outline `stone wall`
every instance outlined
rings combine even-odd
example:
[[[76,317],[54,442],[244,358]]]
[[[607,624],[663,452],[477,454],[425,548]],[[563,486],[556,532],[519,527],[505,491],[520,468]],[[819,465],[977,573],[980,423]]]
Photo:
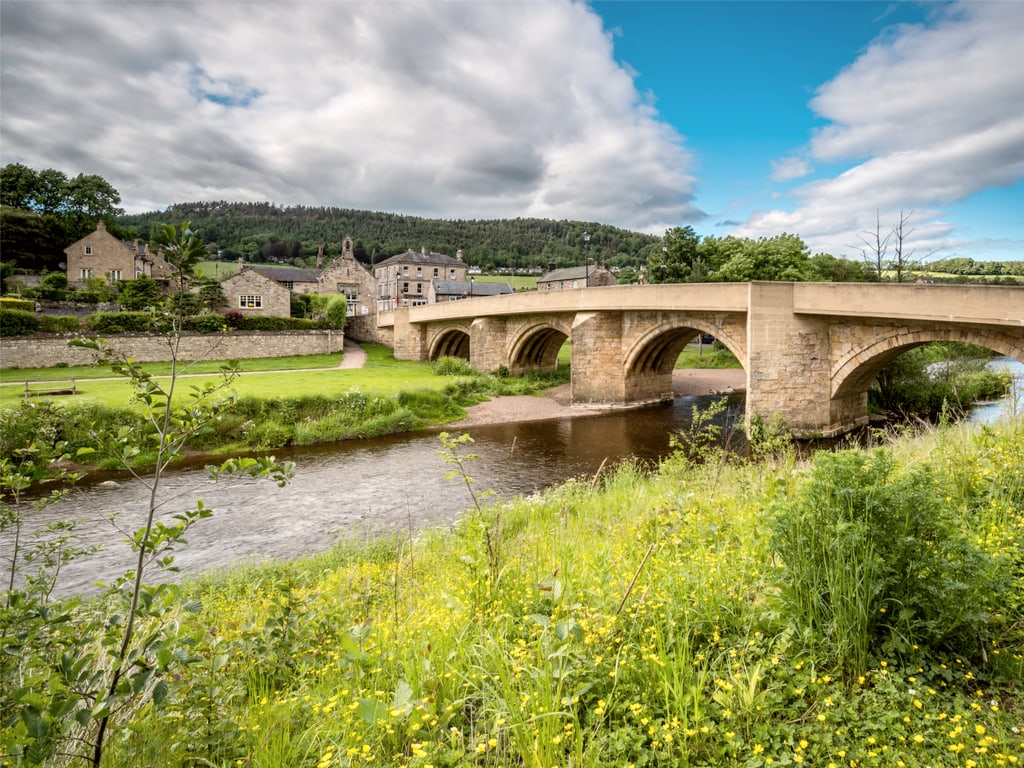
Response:
[[[316,330],[312,331],[283,331],[279,332],[235,331],[219,334],[183,334],[180,358],[190,360],[205,359],[220,360],[276,357],[341,352],[345,335],[339,331]],[[96,354],[90,350],[68,346],[68,342],[78,334],[43,334],[21,337],[7,337],[0,340],[0,368],[50,367],[60,363],[71,365],[92,364]],[[170,359],[167,338],[158,334],[117,334],[105,337],[111,347],[141,362],[156,362]]]

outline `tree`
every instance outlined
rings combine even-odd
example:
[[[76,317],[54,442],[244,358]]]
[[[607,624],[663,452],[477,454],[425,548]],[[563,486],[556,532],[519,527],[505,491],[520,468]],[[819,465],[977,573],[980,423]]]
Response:
[[[343,295],[338,295],[330,298],[324,310],[324,318],[327,324],[331,329],[338,330],[343,330],[347,316],[347,298]]]
[[[178,293],[186,291],[189,280],[194,276],[196,265],[206,256],[205,245],[196,232],[192,231],[190,223],[186,221],[176,228],[173,224],[156,224],[152,240],[154,245],[162,249],[164,258],[174,269],[174,278]]]
[[[715,281],[744,282],[757,280],[770,281],[803,281],[811,279],[813,275],[808,248],[797,235],[783,234],[772,238],[761,238],[755,241],[747,239],[741,240],[732,246],[734,253],[714,274]]]
[[[215,280],[206,280],[200,285],[198,296],[201,303],[209,312],[217,312],[227,308],[228,304],[227,297],[220,282]]]
[[[164,302],[165,297],[158,283],[150,277],[145,275],[140,275],[134,279],[122,281],[119,286],[118,303],[123,310],[136,311],[159,307]]]
[[[873,232],[869,231],[861,232],[859,236],[864,246],[861,250],[863,260],[874,274],[877,281],[882,282],[884,278],[884,273],[887,266],[887,257],[890,234],[882,235],[879,212],[876,208],[876,226]]]
[[[920,260],[914,262],[913,257],[916,249],[907,249],[906,244],[907,240],[916,229],[909,227],[914,211],[907,213],[901,209],[898,222],[891,228],[891,236],[893,240],[893,248],[894,256],[889,267],[895,272],[896,282],[903,282],[905,274],[908,270],[917,266]],[[932,250],[927,253],[925,259],[936,251]]]
[[[700,281],[706,278],[707,271],[700,258],[698,247],[700,239],[691,226],[673,228],[666,232],[662,245],[662,252],[659,259],[657,252],[651,257],[648,270],[648,280],[653,283],[676,283]]]
[[[867,280],[868,274],[864,264],[843,258],[838,258],[826,253],[819,253],[810,258],[811,280],[830,282],[859,282]]]
[[[61,245],[55,238],[55,231],[52,223],[48,224],[41,215],[30,210],[11,206],[5,204],[0,209],[0,249],[4,262],[22,268],[40,270],[55,270],[64,257]]]

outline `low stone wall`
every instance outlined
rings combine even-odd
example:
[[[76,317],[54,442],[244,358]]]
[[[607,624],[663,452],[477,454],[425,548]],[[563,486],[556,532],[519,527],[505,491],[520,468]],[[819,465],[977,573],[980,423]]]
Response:
[[[342,332],[322,330],[265,332],[265,331],[235,331],[212,334],[184,333],[181,338],[180,358],[188,360],[208,359],[221,360],[273,357],[341,352],[345,336]],[[68,333],[64,334],[42,334],[20,337],[5,337],[0,340],[0,369],[50,367],[61,363],[71,365],[92,364],[96,354],[91,350],[68,346],[68,342],[80,334]],[[155,362],[170,360],[167,337],[157,334],[111,334],[105,337],[110,346],[140,362]]]

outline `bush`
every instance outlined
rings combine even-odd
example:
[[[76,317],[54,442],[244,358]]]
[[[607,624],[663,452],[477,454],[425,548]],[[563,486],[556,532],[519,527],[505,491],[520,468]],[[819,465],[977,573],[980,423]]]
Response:
[[[0,309],[15,310],[30,312],[34,312],[35,306],[34,302],[29,300],[9,298],[3,297],[5,298],[0,298]]]
[[[470,365],[469,361],[463,358],[451,356],[443,356],[432,363],[432,370],[435,375],[442,376],[475,376],[475,372]]]
[[[88,316],[85,320],[86,327],[89,331],[106,334],[115,333],[148,332],[153,330],[153,316],[146,312],[132,312],[106,313],[100,312]]]
[[[40,319],[32,312],[15,309],[0,308],[0,336],[15,336],[32,334],[40,330]]]
[[[39,315],[40,327],[40,331],[45,332],[67,332],[79,330],[80,326],[79,319],[74,316]]]
[[[863,674],[871,655],[907,654],[914,648],[946,649],[966,655],[978,646],[991,608],[998,604],[1005,585],[994,561],[958,531],[947,506],[947,497],[933,469],[924,465],[898,474],[893,456],[881,448],[869,454],[861,451],[816,454],[810,477],[795,500],[784,503],[772,521],[774,551],[782,558],[782,597],[786,615],[792,618],[799,635],[825,645],[839,666],[851,674]]]
[[[223,315],[216,313],[207,313],[199,315],[185,318],[183,324],[184,330],[194,331],[201,333],[214,333],[226,331],[228,326]]]
[[[306,330],[316,329],[321,326],[315,321],[297,318],[268,316],[242,316],[236,320],[238,330],[267,331]]]

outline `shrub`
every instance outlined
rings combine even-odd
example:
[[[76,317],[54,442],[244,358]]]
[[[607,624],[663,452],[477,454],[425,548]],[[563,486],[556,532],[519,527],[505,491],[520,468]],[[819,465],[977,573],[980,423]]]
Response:
[[[991,607],[998,604],[1004,583],[993,559],[974,546],[956,527],[934,470],[924,465],[898,474],[893,456],[881,448],[871,453],[856,451],[817,454],[809,479],[795,500],[784,503],[772,521],[774,551],[782,558],[782,600],[800,635],[822,642],[848,674],[863,674],[873,653],[908,653],[912,647],[943,649],[966,654],[977,647]]]
[[[27,311],[28,312],[34,312],[35,306],[33,301],[5,297],[0,299],[0,309]]]
[[[23,310],[0,308],[0,336],[13,336],[26,335],[37,332],[40,327],[40,320],[34,313]]]
[[[79,319],[74,316],[66,316],[40,315],[38,318],[40,322],[40,331],[45,332],[62,332],[77,331],[80,327]]]
[[[239,324],[236,327],[240,330],[267,331],[302,330],[316,329],[320,327],[317,322],[298,318],[267,316],[243,316],[235,321]]]
[[[240,329],[244,318],[241,312],[235,310],[224,312],[224,319],[229,328]]]
[[[227,329],[226,319],[223,315],[216,313],[207,313],[199,315],[185,318],[183,322],[183,329],[203,333],[213,333],[222,332]]]
[[[451,356],[444,356],[435,361],[432,365],[432,370],[435,375],[444,376],[474,376],[475,372],[470,365],[469,361],[463,358]]]
[[[106,313],[100,312],[88,316],[85,320],[86,327],[89,331],[106,334],[115,333],[148,332],[152,330],[153,318],[151,314],[146,312],[132,312]]]

